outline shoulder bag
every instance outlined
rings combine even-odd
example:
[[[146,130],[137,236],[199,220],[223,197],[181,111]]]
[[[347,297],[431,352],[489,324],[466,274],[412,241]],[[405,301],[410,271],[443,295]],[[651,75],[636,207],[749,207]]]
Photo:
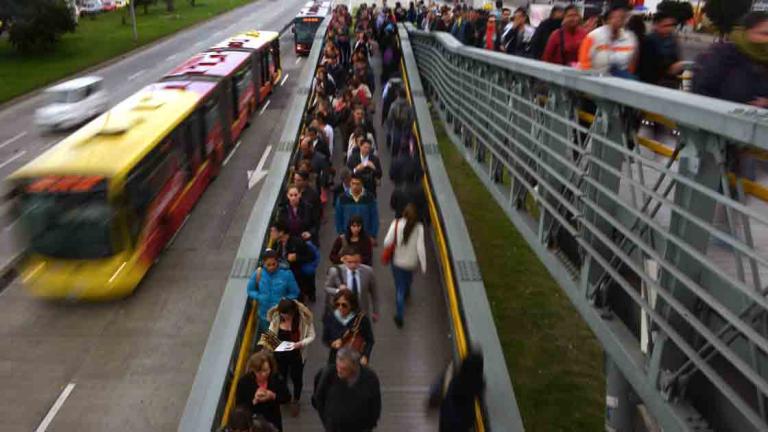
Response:
[[[398,239],[397,235],[398,233],[398,224],[399,220],[397,219],[395,220],[394,235],[394,241],[390,245],[386,246],[382,252],[381,261],[383,265],[389,265],[392,261],[396,247],[397,247]]]
[[[360,333],[361,324],[365,314],[363,312],[359,312],[354,321],[352,328],[347,330],[342,337],[342,347],[348,347],[362,354],[366,346],[365,340]]]

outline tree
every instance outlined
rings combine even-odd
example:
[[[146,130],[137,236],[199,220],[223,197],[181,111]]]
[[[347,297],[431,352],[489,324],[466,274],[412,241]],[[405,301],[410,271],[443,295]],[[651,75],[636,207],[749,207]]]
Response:
[[[721,34],[728,34],[738,22],[740,18],[750,11],[752,0],[707,0],[703,10],[707,16],[719,30]]]
[[[48,50],[57,42],[64,33],[73,32],[76,27],[75,19],[69,4],[66,0],[18,0],[9,3],[17,3],[18,7],[14,8],[13,16],[10,17],[9,42],[18,50],[24,52]]]
[[[165,0],[167,13],[168,12],[173,12],[175,9],[174,0]]]

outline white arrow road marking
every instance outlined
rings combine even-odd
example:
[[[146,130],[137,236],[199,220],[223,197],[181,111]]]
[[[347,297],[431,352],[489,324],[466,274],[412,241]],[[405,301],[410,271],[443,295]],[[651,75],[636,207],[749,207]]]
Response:
[[[247,170],[248,184],[248,190],[252,189],[256,184],[268,174],[268,171],[263,169],[267,159],[271,151],[272,147],[270,144],[265,150],[255,170]]]

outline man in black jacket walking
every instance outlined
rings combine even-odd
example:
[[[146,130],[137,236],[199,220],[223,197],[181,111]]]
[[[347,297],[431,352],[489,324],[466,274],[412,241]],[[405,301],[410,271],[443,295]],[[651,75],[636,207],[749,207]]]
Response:
[[[370,432],[376,427],[381,413],[381,399],[379,379],[373,371],[367,367],[360,364],[360,353],[349,348],[341,348],[337,354],[335,365],[331,364],[321,370],[315,380],[315,391],[312,398],[313,405],[317,410],[326,432]]]

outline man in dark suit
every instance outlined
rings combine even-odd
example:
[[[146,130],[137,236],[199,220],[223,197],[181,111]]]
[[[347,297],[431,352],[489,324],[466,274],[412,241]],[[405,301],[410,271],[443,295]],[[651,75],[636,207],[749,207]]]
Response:
[[[373,196],[376,196],[376,181],[382,177],[381,163],[376,155],[372,154],[372,143],[366,138],[361,141],[359,152],[352,154],[348,161],[348,167],[352,172],[363,180],[363,184],[366,190],[370,192]]]

